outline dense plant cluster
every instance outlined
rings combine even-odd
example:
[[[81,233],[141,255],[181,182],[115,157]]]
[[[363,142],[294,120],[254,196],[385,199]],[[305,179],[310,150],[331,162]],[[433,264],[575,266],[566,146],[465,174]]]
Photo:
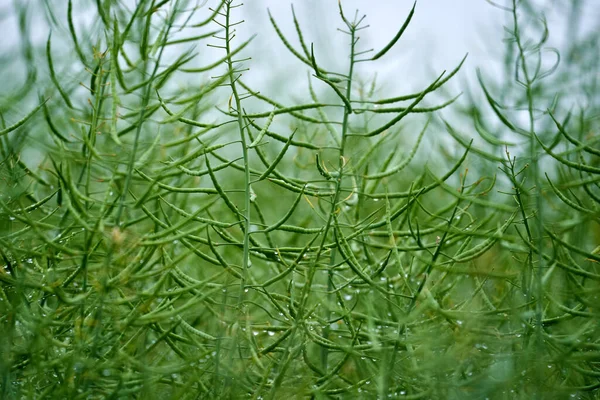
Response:
[[[271,24],[281,43],[310,74],[305,84],[312,101],[283,103],[245,80],[243,72],[251,66],[252,38],[236,38],[240,3],[226,0],[207,5],[185,0],[94,1],[67,1],[64,6],[40,0],[31,8],[15,3],[25,76],[0,97],[0,258],[0,393],[2,398],[404,398],[409,399],[558,398],[594,398],[600,386],[599,262],[600,172],[597,38],[572,38],[565,55],[547,47],[549,29],[532,3],[512,1],[506,8],[505,75],[493,79],[484,69],[478,72],[478,89],[465,89],[465,102],[446,94],[444,85],[464,67],[466,58],[416,92],[378,99],[378,84],[360,78],[368,62],[390,57],[419,7],[415,4],[390,42],[371,52],[358,40],[366,24],[360,14],[348,14],[340,2],[339,19],[348,54],[344,71],[329,70],[307,39],[293,10],[290,18],[297,35],[289,39],[272,16]],[[31,34],[32,8],[51,26],[44,48],[38,48]],[[76,23],[84,3],[96,12],[90,24]],[[4,78],[17,76],[6,58],[0,64]],[[442,120],[440,110],[455,117]]]

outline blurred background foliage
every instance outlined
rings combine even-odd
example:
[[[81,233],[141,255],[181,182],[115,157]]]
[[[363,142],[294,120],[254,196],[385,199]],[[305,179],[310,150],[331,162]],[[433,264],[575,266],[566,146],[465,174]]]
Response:
[[[490,1],[485,4],[498,16],[502,39],[480,38],[493,58],[478,68],[462,53],[441,70],[418,57],[429,48],[424,36],[410,32],[417,18],[428,20],[427,1],[408,5],[373,35],[364,27],[377,22],[347,4],[330,2],[318,13],[311,3],[277,13],[235,2],[168,0],[54,2],[37,0],[0,4],[0,25],[5,39],[0,64],[3,87],[0,97],[0,324],[0,392],[3,398],[311,398],[584,399],[597,397],[600,375],[599,321],[600,203],[598,26],[591,1]],[[396,64],[412,64],[411,80]]]

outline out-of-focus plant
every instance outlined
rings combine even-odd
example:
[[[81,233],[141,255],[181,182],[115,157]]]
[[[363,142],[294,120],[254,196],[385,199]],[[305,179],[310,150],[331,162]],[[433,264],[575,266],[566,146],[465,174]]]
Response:
[[[530,4],[514,2],[507,7],[506,81],[493,85],[483,69],[478,76],[486,107],[473,103],[467,111],[473,122],[472,134],[436,117],[438,109],[459,109],[451,98],[438,104],[427,102],[465,63],[441,74],[419,92],[377,100],[375,83],[366,86],[360,78],[368,62],[390,57],[389,49],[401,44],[417,5],[398,24],[397,34],[375,51],[362,48],[359,35],[366,26],[364,16],[347,14],[340,2],[339,19],[347,48],[346,70],[334,72],[323,63],[292,12],[295,42],[286,37],[273,17],[271,24],[282,45],[311,73],[306,83],[312,102],[285,104],[244,80],[243,72],[251,67],[252,38],[236,38],[240,3],[226,0],[207,5],[191,1],[92,2],[94,19],[82,12],[83,3],[68,1],[64,6],[36,3],[50,29],[43,50],[30,38],[32,9],[15,2],[26,74],[22,85],[6,91],[0,101],[0,173],[6,188],[0,197],[0,324],[0,392],[4,398],[436,398],[584,398],[598,388],[598,261],[598,203],[597,96],[578,80],[568,81],[575,72],[595,86],[594,66],[586,62],[585,41],[574,40],[568,56],[572,64],[564,75],[556,51],[545,49],[549,29]],[[430,168],[418,150],[433,132],[438,136],[448,132],[462,148],[457,158],[444,148],[430,148]],[[571,106],[582,92],[588,97],[585,106]],[[557,87],[571,87],[570,96],[560,96]],[[9,77],[11,64],[5,59],[2,73]]]

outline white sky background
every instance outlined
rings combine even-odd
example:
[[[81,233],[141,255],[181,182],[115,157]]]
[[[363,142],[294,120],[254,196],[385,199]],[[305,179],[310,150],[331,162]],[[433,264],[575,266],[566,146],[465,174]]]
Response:
[[[418,0],[415,14],[410,25],[394,49],[375,63],[361,63],[356,72],[365,80],[378,71],[378,81],[394,91],[386,94],[400,94],[422,89],[425,84],[444,70],[451,71],[467,52],[469,56],[460,75],[449,86],[459,91],[465,78],[472,82],[474,68],[481,67],[493,76],[494,64],[501,60],[503,48],[503,25],[509,23],[506,12],[494,7],[486,0]],[[253,84],[278,86],[284,79],[301,87],[306,87],[306,74],[309,68],[291,56],[277,37],[268,19],[267,9],[270,9],[279,26],[294,46],[298,44],[292,20],[291,7],[293,3],[307,43],[314,42],[317,62],[327,69],[345,72],[347,68],[348,37],[335,29],[344,27],[338,13],[338,0],[238,0],[244,3],[238,14],[247,21],[238,27],[240,42],[253,34],[257,36],[246,52],[254,57],[246,65],[251,68],[244,78]],[[413,0],[342,0],[346,17],[351,19],[358,8],[360,16],[366,14],[365,23],[371,27],[361,32],[359,45],[364,49],[374,48],[377,52],[396,34],[413,4]],[[0,0],[0,49],[5,55],[18,44],[19,38],[16,17],[13,12],[16,4],[30,4],[29,19],[32,24],[34,41],[44,43],[50,29],[40,22],[43,0]],[[581,31],[592,29],[599,31],[600,21],[600,0],[535,0],[542,6],[550,28],[550,45],[560,49],[568,17],[563,12],[566,5],[574,1],[580,1],[584,6],[586,19],[581,24]],[[91,14],[85,10],[94,6],[93,1],[73,0],[77,27],[85,29]],[[66,31],[66,0],[44,0],[56,10]],[[214,7],[220,0],[206,0],[206,7]],[[494,0],[500,4],[511,4],[512,0]],[[138,0],[121,0],[132,5]],[[199,16],[205,16],[208,10],[200,10]],[[58,38],[52,41],[58,45]],[[197,49],[204,52],[206,48]]]
[[[493,41],[500,44],[504,14],[483,0],[420,0],[417,5],[413,19],[401,39],[389,53],[375,63],[361,63],[357,71],[364,78],[371,77],[377,70],[379,82],[406,92],[417,90],[430,79],[444,70],[451,71],[468,51],[469,55],[466,70],[489,60],[492,49],[484,48],[484,43]],[[268,7],[281,28],[292,43],[298,44],[293,24],[290,2],[279,0],[251,0],[245,3],[245,12],[250,30],[257,32],[253,50],[263,50],[249,65],[262,64],[273,66],[275,70],[285,69],[287,74],[292,74],[305,81],[305,72],[308,68],[288,55],[287,51],[274,33],[265,11]],[[336,28],[343,28],[343,23],[339,17],[337,0],[306,0],[295,2],[294,6],[307,42],[315,41],[315,53],[318,63],[327,68],[339,67],[341,73],[347,69],[348,36],[338,32]],[[361,32],[359,46],[363,49],[373,48],[377,51],[387,44],[401,26],[413,5],[413,1],[395,0],[344,0],[343,5],[347,18],[353,18],[357,8],[360,16],[367,14],[365,21],[370,27]],[[268,83],[269,77],[263,77]]]
[[[354,75],[366,81],[378,73],[378,98],[420,91],[444,70],[451,71],[468,52],[468,59],[459,75],[445,86],[449,89],[442,97],[446,99],[465,90],[465,82],[478,93],[474,70],[480,66],[487,78],[492,79],[498,73],[503,51],[503,25],[510,24],[507,13],[492,6],[487,0],[418,0],[415,14],[409,27],[393,49],[376,63],[360,63]],[[251,54],[253,59],[244,64],[251,69],[244,74],[244,80],[254,88],[288,104],[294,101],[308,100],[306,80],[309,68],[291,55],[277,37],[267,15],[268,7],[291,44],[298,46],[291,11],[292,0],[239,0],[245,2],[237,14],[247,22],[238,26],[238,44],[253,34],[258,35],[241,57]],[[324,68],[346,73],[347,67],[348,36],[336,31],[344,25],[339,17],[337,0],[297,0],[293,2],[307,44],[314,42],[317,61]],[[361,31],[360,49],[374,48],[376,52],[387,44],[403,23],[413,4],[413,0],[342,0],[346,17],[353,19],[356,8],[370,27]],[[42,0],[0,0],[0,62],[10,60],[9,56],[19,45],[19,39],[16,16],[10,14],[16,4],[30,4],[29,15],[34,41],[44,44],[50,29],[42,21]],[[535,0],[542,6],[550,28],[549,46],[561,47],[568,18],[564,12],[566,5],[574,1],[580,1],[586,8],[580,30],[600,30],[600,0]],[[90,7],[94,8],[94,1],[73,0],[77,30],[87,30],[90,17],[96,13],[85,12]],[[66,0],[46,0],[56,11],[65,35],[66,31]],[[204,42],[196,49],[201,53],[199,65],[205,65],[208,54],[222,55],[206,48]],[[53,33],[53,49],[60,46],[58,32]],[[315,89],[330,91],[322,82],[314,82]],[[205,7],[215,7],[219,0],[208,0]],[[201,10],[197,15],[202,19],[209,10]],[[502,4],[511,4],[511,0],[494,0]],[[138,0],[122,0],[133,5]],[[426,101],[430,106],[437,101]]]
[[[392,50],[377,62],[359,64],[355,75],[366,80],[378,73],[379,97],[387,97],[420,91],[443,71],[452,71],[465,54],[470,53],[460,73],[446,85],[445,100],[463,91],[467,82],[476,94],[481,94],[475,76],[475,68],[481,68],[486,79],[492,80],[500,73],[505,37],[504,26],[512,25],[511,15],[483,0],[418,0],[414,16],[407,30]],[[294,99],[307,99],[306,78],[309,68],[293,57],[280,41],[269,21],[267,13],[268,8],[289,41],[299,49],[298,42],[293,23],[291,8],[292,2],[308,45],[314,41],[317,62],[324,68],[345,73],[347,69],[348,36],[336,31],[344,25],[339,17],[337,0],[246,0],[240,12],[247,22],[239,27],[241,37],[257,34],[248,52],[254,58],[246,64],[250,69],[243,78],[262,90],[270,87],[281,88],[281,82],[285,82],[285,93],[294,93]],[[413,0],[342,0],[346,18],[352,19],[357,8],[360,16],[366,14],[365,24],[371,26],[361,32],[360,46],[363,50],[373,48],[377,51],[387,44],[403,23],[413,4]],[[568,18],[565,11],[571,1],[580,1],[585,11],[579,29],[581,34],[591,30],[600,32],[600,0],[537,0],[540,11],[547,20],[550,28],[550,38],[547,45],[561,49],[565,41]],[[267,95],[284,100],[286,96],[268,90]],[[512,5],[512,0],[495,0],[497,4]],[[326,86],[316,81],[315,88]],[[520,21],[524,26],[532,21]],[[428,105],[437,103],[429,100]]]
[[[383,98],[418,92],[424,89],[444,70],[449,72],[455,68],[467,52],[469,57],[458,75],[445,85],[445,91],[429,94],[421,106],[432,106],[447,100],[462,92],[470,91],[489,113],[476,77],[476,69],[480,68],[486,82],[496,97],[502,89],[492,84],[505,80],[502,63],[505,46],[503,39],[508,36],[503,27],[512,27],[512,15],[484,0],[418,0],[414,16],[408,28],[392,50],[375,63],[360,63],[354,74],[363,79],[371,79],[377,71],[378,91],[375,98]],[[240,35],[258,34],[248,52],[254,58],[246,64],[250,69],[243,78],[245,82],[250,82],[253,88],[286,105],[310,102],[306,81],[309,68],[290,54],[280,41],[269,21],[266,9],[270,9],[280,28],[291,43],[300,49],[293,22],[291,7],[292,2],[288,0],[246,0],[242,12],[247,23],[240,25]],[[347,72],[348,36],[336,31],[344,26],[339,16],[337,0],[295,0],[293,5],[307,44],[315,42],[315,54],[319,66],[338,72]],[[405,20],[413,4],[413,0],[341,0],[346,17],[352,19],[357,8],[359,17],[366,14],[365,24],[371,27],[360,32],[360,50],[374,48],[376,53],[391,40]],[[551,33],[546,46],[556,47],[560,52],[566,43],[569,20],[568,10],[570,2],[579,1],[585,11],[578,27],[579,33],[600,32],[600,0],[533,0],[538,4],[539,16],[546,18]],[[468,98],[464,96],[457,103],[439,112],[468,137],[477,136],[473,131],[472,122],[456,115],[461,103],[468,104]],[[539,21],[526,20],[524,12],[520,12],[520,25],[524,38],[539,39],[539,29],[526,29],[533,24],[539,25]],[[464,150],[443,131],[443,135],[433,134],[433,141],[445,139],[458,156]],[[322,83],[313,79],[313,86],[320,92],[332,92]],[[498,4],[512,6],[512,0],[494,0]],[[549,54],[544,66],[549,67],[554,61],[553,55]],[[409,121],[418,122],[421,118],[411,117]],[[494,115],[491,126],[498,125]]]

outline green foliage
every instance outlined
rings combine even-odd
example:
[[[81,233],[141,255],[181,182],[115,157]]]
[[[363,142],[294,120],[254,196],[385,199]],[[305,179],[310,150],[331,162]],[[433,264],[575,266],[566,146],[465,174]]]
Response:
[[[3,184],[0,197],[0,393],[2,398],[397,398],[470,399],[593,398],[600,384],[599,262],[600,183],[597,75],[597,50],[587,39],[570,42],[565,67],[559,68],[559,51],[546,48],[550,30],[531,3],[513,1],[508,9],[504,78],[494,83],[485,70],[478,71],[479,89],[459,105],[456,96],[424,104],[462,69],[465,59],[416,93],[376,99],[376,83],[365,89],[355,67],[387,56],[398,45],[419,5],[398,22],[398,33],[371,54],[358,41],[365,17],[348,17],[340,2],[339,14],[348,56],[344,72],[330,70],[307,40],[292,9],[299,47],[293,44],[270,14],[274,34],[311,74],[306,84],[313,101],[303,104],[279,102],[244,80],[252,38],[236,39],[239,3],[223,0],[210,9],[188,0],[140,1],[130,7],[120,2],[96,0],[92,25],[78,20],[83,2],[36,4],[53,30],[38,50],[31,41],[27,7],[16,4],[26,72],[23,86],[4,90],[0,102],[0,174]],[[474,126],[470,130],[438,116],[443,108]],[[445,133],[459,151],[454,156],[446,143],[432,144]],[[0,65],[6,81],[14,73],[5,59]]]

